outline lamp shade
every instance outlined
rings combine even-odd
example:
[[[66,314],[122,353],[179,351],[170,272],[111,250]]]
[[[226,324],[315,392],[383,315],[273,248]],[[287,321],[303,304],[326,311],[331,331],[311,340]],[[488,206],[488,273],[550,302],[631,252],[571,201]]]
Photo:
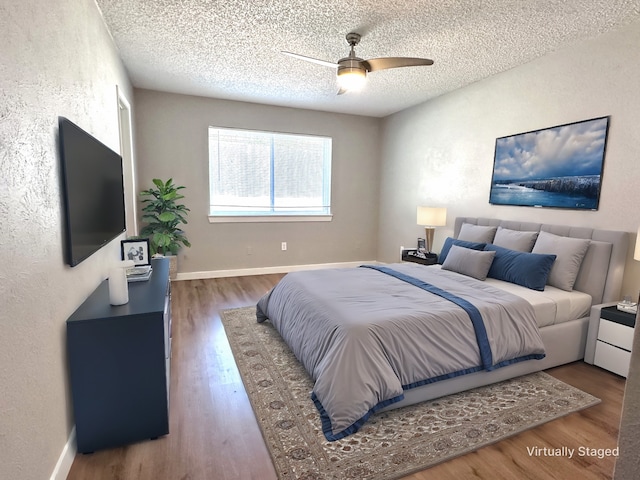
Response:
[[[634,253],[634,258],[635,260],[640,261],[640,228],[638,228],[638,234],[636,240],[635,248]]]
[[[347,91],[358,91],[362,89],[366,82],[366,70],[359,68],[343,67],[338,70],[337,79],[339,87]]]
[[[424,226],[446,226],[446,208],[441,207],[437,207],[417,206],[417,224]]]

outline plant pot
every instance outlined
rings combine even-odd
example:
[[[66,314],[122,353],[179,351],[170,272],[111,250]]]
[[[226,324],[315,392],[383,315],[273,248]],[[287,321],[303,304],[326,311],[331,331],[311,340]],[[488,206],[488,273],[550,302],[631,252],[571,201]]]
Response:
[[[178,258],[177,255],[168,255],[156,254],[153,258],[160,257],[169,258],[169,278],[174,281],[177,277]]]
[[[176,279],[177,275],[178,261],[178,256],[176,255],[166,255],[167,258],[169,258],[169,276],[171,280],[172,280]]]

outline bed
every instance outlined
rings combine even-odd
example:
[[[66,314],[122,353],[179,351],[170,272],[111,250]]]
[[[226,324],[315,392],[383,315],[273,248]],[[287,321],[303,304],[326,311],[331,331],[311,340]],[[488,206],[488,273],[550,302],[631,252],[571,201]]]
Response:
[[[461,216],[455,220],[454,236],[446,240],[441,253],[441,265],[425,266],[413,263],[362,266],[358,268],[319,270],[289,273],[257,303],[257,321],[270,321],[314,380],[313,398],[320,415],[326,440],[335,441],[357,431],[375,411],[397,408],[582,359],[584,355],[591,305],[618,300],[628,245],[628,233],[611,231]]]

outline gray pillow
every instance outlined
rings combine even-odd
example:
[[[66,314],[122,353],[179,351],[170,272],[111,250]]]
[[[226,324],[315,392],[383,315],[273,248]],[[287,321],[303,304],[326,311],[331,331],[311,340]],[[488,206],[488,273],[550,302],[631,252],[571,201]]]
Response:
[[[456,239],[467,241],[481,243],[492,243],[497,229],[495,226],[482,226],[465,223],[463,223],[460,231]]]
[[[598,304],[601,301],[605,283],[600,275],[594,275],[590,272],[605,272],[608,270],[613,246],[612,243],[591,240],[590,245],[583,259],[582,264],[574,285],[573,289],[599,296]]]
[[[498,227],[493,242],[494,245],[512,250],[524,252],[531,252],[538,236],[538,232],[526,231],[519,231]]]
[[[555,235],[541,230],[531,253],[554,254],[557,256],[548,278],[548,284],[566,291],[572,291],[583,260],[591,241],[588,239],[580,239]]]
[[[475,278],[479,280],[485,280],[496,253],[495,251],[480,251],[454,245],[453,244],[442,266],[442,269],[451,271]]]

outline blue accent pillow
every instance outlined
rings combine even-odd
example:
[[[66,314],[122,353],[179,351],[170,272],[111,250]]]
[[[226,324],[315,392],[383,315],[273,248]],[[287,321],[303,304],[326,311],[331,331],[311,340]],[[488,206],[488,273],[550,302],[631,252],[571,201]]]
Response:
[[[550,272],[557,255],[549,254],[536,254],[516,251],[501,247],[491,244],[487,244],[484,248],[485,251],[495,251],[496,254],[488,273],[488,277],[497,279],[520,285],[535,290],[544,291],[545,286]]]
[[[483,250],[486,244],[455,239],[449,236],[445,241],[441,250],[438,261],[439,264],[443,264],[447,256],[452,245],[468,248],[475,250]]]

